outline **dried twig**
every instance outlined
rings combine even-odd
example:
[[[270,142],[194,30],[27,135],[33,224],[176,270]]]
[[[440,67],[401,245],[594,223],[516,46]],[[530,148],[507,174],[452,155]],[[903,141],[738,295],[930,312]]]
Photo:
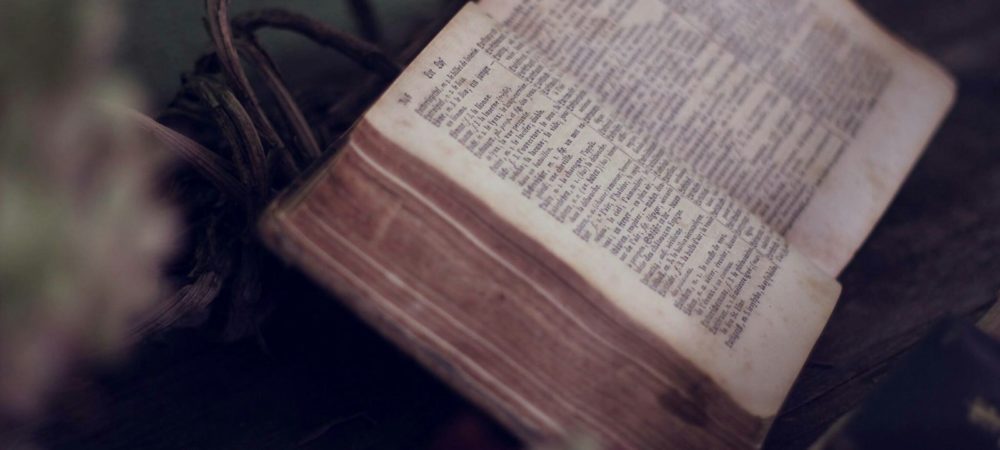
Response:
[[[320,156],[321,152],[320,146],[301,110],[292,95],[288,90],[277,68],[271,59],[255,40],[241,39],[236,41],[236,47],[239,53],[250,63],[254,66],[261,75],[266,85],[274,96],[277,105],[284,115],[292,132],[295,133],[295,142],[301,149],[302,156],[309,162]]]
[[[233,200],[244,199],[247,195],[246,187],[233,175],[235,169],[232,164],[200,144],[165,126],[136,110],[127,108],[119,109],[133,120],[138,126],[146,130],[214,185],[218,189]]]
[[[228,13],[229,0],[205,0],[208,27],[214,43],[219,61],[236,97],[243,105],[253,123],[259,131],[259,135],[267,144],[271,152],[279,152],[285,174],[291,178],[298,174],[298,169],[294,161],[287,153],[285,145],[265,113],[240,63],[238,53],[233,44],[233,36]]]
[[[257,204],[267,199],[269,190],[269,167],[260,138],[249,115],[229,89],[201,76],[193,80],[192,84],[196,93],[208,106],[222,134],[229,143],[240,179],[256,196],[249,203]],[[255,208],[250,207],[252,213],[256,213]]]
[[[217,154],[143,116],[141,121],[167,143],[226,196],[242,200],[235,203],[196,186],[177,185],[194,224],[189,232],[194,258],[180,271],[189,283],[150,317],[142,331],[159,330],[186,318],[190,312],[206,312],[208,304],[221,299],[224,305],[213,306],[213,315],[221,311],[225,337],[232,339],[253,333],[271,306],[271,298],[263,293],[283,272],[275,269],[279,263],[265,252],[254,235],[256,219],[271,195],[297,176],[299,164],[308,164],[319,158],[323,146],[316,133],[331,141],[338,138],[368,101],[401,72],[401,67],[376,46],[302,15],[278,8],[245,13],[229,20],[229,0],[205,0],[207,28],[216,51],[199,59],[193,74],[184,79],[185,90],[173,101],[166,114],[170,123],[228,153]],[[254,33],[262,28],[274,28],[297,33],[341,53],[373,73],[339,90],[335,101],[314,90],[310,99],[317,102],[304,112],[282,78],[276,65],[257,41]],[[381,37],[377,21],[367,0],[350,0],[364,36],[375,41]],[[260,85],[271,94],[259,97],[244,69],[244,63],[260,75]]]
[[[265,304],[261,302],[263,283],[261,278],[264,274],[262,268],[262,249],[254,243],[247,242],[243,245],[239,253],[239,265],[233,280],[232,296],[229,303],[223,337],[228,340],[234,340],[258,332],[259,318],[265,316],[272,304]]]
[[[382,42],[382,32],[373,8],[369,0],[349,0],[349,4],[353,10],[355,15],[358,20],[362,36],[366,39],[373,43],[378,44]]]
[[[232,21],[233,27],[247,33],[253,33],[261,28],[269,27],[298,33],[321,45],[334,49],[357,62],[364,67],[377,73],[387,79],[394,79],[402,70],[401,66],[386,55],[376,46],[335,29],[304,15],[283,9],[274,8],[247,12],[234,17]]]
[[[132,331],[132,335],[138,338],[175,325],[182,319],[190,319],[192,312],[198,311],[203,313],[222,290],[226,280],[231,272],[231,268],[227,258],[217,258],[216,267],[208,268],[195,268],[196,273],[194,281],[178,290],[169,300],[160,302],[156,310],[150,314]]]

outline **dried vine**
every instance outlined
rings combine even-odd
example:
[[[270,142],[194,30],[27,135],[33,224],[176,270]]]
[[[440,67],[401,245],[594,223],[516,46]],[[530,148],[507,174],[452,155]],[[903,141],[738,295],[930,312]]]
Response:
[[[244,13],[233,19],[233,26],[246,33],[253,33],[259,29],[269,27],[298,33],[323,46],[333,49],[354,60],[364,67],[390,80],[396,77],[401,71],[401,66],[386,55],[375,45],[356,38],[312,19],[307,16],[283,9],[274,8]]]
[[[252,334],[272,306],[273,293],[279,291],[287,270],[264,250],[255,235],[255,222],[272,197],[321,156],[324,148],[339,139],[364,108],[401,72],[402,66],[380,48],[381,30],[368,0],[349,0],[362,34],[372,42],[363,41],[302,14],[282,9],[253,10],[230,18],[228,0],[205,0],[206,27],[215,49],[197,62],[194,71],[183,78],[183,89],[157,121],[133,111],[127,112],[139,125],[158,138],[186,164],[171,181],[172,194],[188,211],[188,250],[174,271],[179,289],[135,331],[140,335],[182,323],[204,323],[207,319],[218,325],[226,338],[233,339]],[[344,55],[372,74],[347,85],[340,95],[307,109],[302,108],[275,64],[255,35],[265,27],[299,34],[320,45]],[[252,70],[260,84],[256,87],[245,69]],[[430,39],[428,33],[416,41]]]

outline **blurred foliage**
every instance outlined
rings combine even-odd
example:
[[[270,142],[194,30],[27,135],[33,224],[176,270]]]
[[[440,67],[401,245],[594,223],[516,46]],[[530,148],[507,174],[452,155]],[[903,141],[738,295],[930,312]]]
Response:
[[[159,272],[171,249],[176,220],[172,210],[159,201],[154,186],[164,154],[150,144],[147,137],[122,118],[106,113],[108,105],[135,104],[136,90],[110,70],[119,22],[117,1],[8,0],[0,17],[0,133],[0,425],[32,418],[44,408],[44,399],[75,364],[93,357],[111,355],[126,344],[134,321],[160,294]]]

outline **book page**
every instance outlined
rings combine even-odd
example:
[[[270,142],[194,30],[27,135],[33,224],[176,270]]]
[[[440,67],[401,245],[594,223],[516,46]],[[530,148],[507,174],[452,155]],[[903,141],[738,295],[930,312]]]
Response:
[[[874,26],[853,4],[841,1],[795,0],[482,0],[479,4],[519,40],[518,54],[529,54],[563,79],[572,79],[580,90],[563,94],[569,107],[616,144],[629,148],[642,166],[659,175],[680,161],[738,201],[832,275],[838,274],[873,228],[951,102],[954,89],[947,76],[923,58],[907,50]],[[512,68],[530,79],[538,69],[507,57]]]
[[[587,91],[571,79],[565,79],[530,53],[518,38],[471,3],[449,24],[366,115],[364,119],[384,135],[488,204],[496,213],[571,266],[635,322],[660,337],[725,390],[743,409],[759,417],[774,416],[831,312],[839,292],[839,285],[747,208],[685,164],[664,158],[653,168],[638,150],[607,130],[626,126],[610,117],[599,120],[581,113],[591,110],[576,103]],[[353,148],[364,159],[364,148]]]

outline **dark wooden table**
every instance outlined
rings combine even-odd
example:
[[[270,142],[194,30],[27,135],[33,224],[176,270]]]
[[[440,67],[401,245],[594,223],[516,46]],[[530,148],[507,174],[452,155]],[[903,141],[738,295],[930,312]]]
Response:
[[[382,449],[457,448],[455,442],[476,442],[476,448],[513,448],[515,444],[495,425],[304,280],[300,280],[262,329],[261,340],[225,344],[198,330],[177,331],[144,343],[132,358],[114,370],[68,390],[56,408],[53,421],[39,431],[41,442],[53,448],[144,448],[148,449],[293,448]],[[805,448],[839,416],[856,406],[938,320],[950,314],[975,318],[996,300],[1000,282],[1000,3],[995,0],[866,0],[861,2],[883,24],[946,65],[960,81],[958,104],[867,243],[841,277],[845,289],[833,317],[772,430],[767,449]]]

